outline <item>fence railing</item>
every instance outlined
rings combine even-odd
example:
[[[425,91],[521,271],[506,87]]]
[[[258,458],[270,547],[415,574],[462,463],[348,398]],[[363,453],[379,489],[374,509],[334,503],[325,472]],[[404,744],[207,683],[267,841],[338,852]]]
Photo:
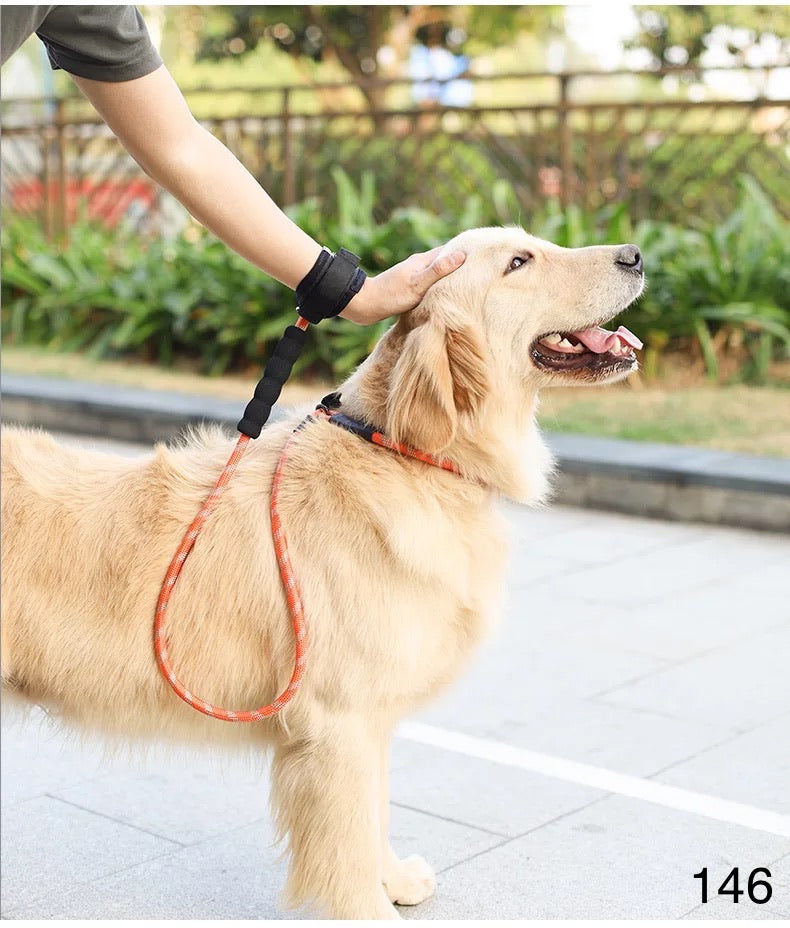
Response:
[[[717,69],[713,88],[697,73],[696,99],[691,99],[678,78],[695,73],[683,68],[670,71],[463,76],[470,104],[452,108],[431,100],[425,86],[405,79],[359,85],[338,83],[276,88],[198,89],[186,94],[194,113],[238,156],[278,202],[284,205],[317,196],[328,212],[335,208],[331,167],[339,165],[357,182],[367,171],[376,178],[376,211],[381,217],[400,205],[415,204],[434,211],[457,216],[471,197],[504,196],[513,221],[523,221],[549,197],[591,208],[626,201],[634,218],[649,217],[681,220],[691,214],[714,222],[731,210],[735,196],[733,178],[749,172],[788,218],[790,94],[777,95],[777,73],[790,78],[790,70]],[[80,213],[112,225],[125,216],[143,229],[162,229],[181,220],[170,199],[150,181],[81,98],[3,101],[2,197],[5,208],[36,216],[52,234],[73,222]],[[738,93],[726,96],[728,78]],[[667,80],[679,83],[667,91]]]

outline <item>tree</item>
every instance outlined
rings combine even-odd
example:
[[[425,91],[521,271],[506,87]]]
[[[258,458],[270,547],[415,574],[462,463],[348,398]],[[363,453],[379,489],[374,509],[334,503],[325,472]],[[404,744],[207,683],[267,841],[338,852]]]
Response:
[[[216,59],[232,54],[245,55],[263,41],[272,41],[281,51],[301,60],[336,61],[358,86],[372,111],[382,110],[386,90],[377,79],[399,76],[413,44],[429,29],[444,44],[457,52],[468,39],[472,50],[507,42],[521,29],[547,32],[561,29],[560,7],[547,6],[363,6],[309,6],[230,6],[214,8],[222,18],[222,27],[213,30],[202,39],[197,50],[197,58]]]
[[[651,54],[654,67],[704,64],[703,56],[716,39],[726,48],[733,66],[748,63],[750,52],[766,38],[771,37],[776,50],[774,64],[790,64],[790,7],[783,5],[772,6],[762,5],[729,6],[723,5],[635,6],[634,11],[640,27],[636,37],[628,43],[629,47],[647,49]]]

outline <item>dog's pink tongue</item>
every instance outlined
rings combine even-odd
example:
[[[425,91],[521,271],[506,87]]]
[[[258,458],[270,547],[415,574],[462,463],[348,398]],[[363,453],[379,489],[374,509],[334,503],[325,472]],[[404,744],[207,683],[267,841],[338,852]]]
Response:
[[[585,347],[596,353],[604,353],[620,346],[618,340],[623,341],[632,348],[640,349],[644,346],[641,340],[622,325],[614,333],[601,327],[596,327],[586,330],[572,333]]]

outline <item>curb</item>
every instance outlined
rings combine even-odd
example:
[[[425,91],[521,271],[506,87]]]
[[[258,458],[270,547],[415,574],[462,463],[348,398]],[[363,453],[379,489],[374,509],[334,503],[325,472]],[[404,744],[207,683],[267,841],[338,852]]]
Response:
[[[790,463],[786,460],[652,443],[554,433],[544,433],[559,465],[554,502],[678,521],[694,521],[790,533]],[[5,374],[2,378],[3,418],[4,422],[146,444],[171,439],[186,426],[210,421],[234,429],[244,407],[240,401],[17,374]],[[274,407],[273,420],[284,414],[284,407]]]

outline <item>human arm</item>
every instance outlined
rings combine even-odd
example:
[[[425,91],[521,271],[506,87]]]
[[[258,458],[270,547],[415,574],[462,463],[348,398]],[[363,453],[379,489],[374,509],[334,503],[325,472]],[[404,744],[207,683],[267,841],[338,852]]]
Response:
[[[75,81],[135,160],[154,179],[178,199],[192,215],[240,255],[294,290],[315,262],[322,247],[296,225],[279,208],[247,170],[223,144],[195,120],[173,78],[163,65],[145,76],[122,82],[105,82],[72,75]],[[341,315],[359,324],[368,324],[415,307],[430,286],[463,263],[463,256],[437,258],[438,248],[424,254],[415,255],[366,282]]]

